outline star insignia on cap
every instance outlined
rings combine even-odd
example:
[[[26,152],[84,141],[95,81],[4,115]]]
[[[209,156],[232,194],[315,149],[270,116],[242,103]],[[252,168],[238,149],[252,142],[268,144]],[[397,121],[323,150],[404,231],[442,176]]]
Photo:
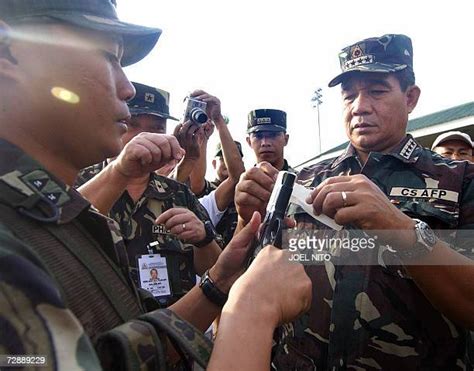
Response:
[[[151,93],[145,93],[144,98],[145,101],[149,103],[154,103],[155,99],[155,95]]]

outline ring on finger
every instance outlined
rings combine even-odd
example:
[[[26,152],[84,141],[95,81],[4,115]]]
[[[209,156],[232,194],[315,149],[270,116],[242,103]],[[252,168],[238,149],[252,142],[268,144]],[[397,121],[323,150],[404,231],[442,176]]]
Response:
[[[342,191],[341,194],[343,202],[343,203],[342,207],[346,207],[348,205],[347,202],[347,193],[344,191]]]
[[[183,222],[182,226],[183,232],[186,228],[186,224],[184,223]]]

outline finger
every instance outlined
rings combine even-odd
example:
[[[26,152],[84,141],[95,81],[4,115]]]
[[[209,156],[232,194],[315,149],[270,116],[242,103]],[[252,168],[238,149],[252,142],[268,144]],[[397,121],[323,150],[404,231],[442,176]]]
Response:
[[[260,169],[268,176],[274,180],[272,181],[276,181],[279,171],[275,168],[269,163],[265,161],[263,161],[256,165],[256,167]]]
[[[338,199],[331,200],[331,205],[335,205],[338,207],[343,207],[344,201],[343,203],[342,191],[346,192],[346,195],[352,192],[356,191],[357,184],[349,182],[340,182],[342,183],[329,184],[320,189],[319,193],[317,193],[313,201],[313,209],[318,216],[321,212],[325,213],[323,209],[323,205],[327,197],[331,194],[336,194],[336,196],[331,196],[331,199],[338,197]],[[332,203],[339,200],[339,203],[335,203]],[[347,200],[346,205],[347,207]]]
[[[257,198],[261,203],[267,203],[270,197],[273,186],[269,189],[262,187],[260,183],[254,181],[248,180],[243,180],[238,185],[238,191],[235,197],[239,196],[238,200],[245,200],[247,197],[251,199]],[[246,203],[245,201],[242,203]]]
[[[254,212],[250,221],[239,233],[235,235],[229,243],[226,249],[248,249],[256,235],[261,222],[261,217],[258,212]]]
[[[258,186],[271,193],[273,189],[276,178],[269,174],[263,169],[258,167],[253,167],[255,168],[250,169],[246,172],[242,174],[240,181],[238,185],[245,182],[250,183],[254,183]]]
[[[296,220],[293,218],[289,217],[285,217],[284,219],[284,223],[287,228],[295,228],[296,226]]]
[[[333,218],[338,210],[344,207],[344,200],[341,192],[331,192],[326,195],[323,201],[322,205],[320,207],[319,213],[322,213],[332,218]],[[349,191],[345,194],[349,196]],[[347,201],[346,202],[346,206],[348,206]],[[346,195],[346,200],[348,197]]]
[[[178,207],[174,207],[172,208],[167,210],[160,215],[155,221],[156,224],[166,224],[167,220],[176,215],[186,212],[186,209]]]
[[[172,229],[176,227],[179,227],[178,231],[180,232],[185,230],[188,228],[193,228],[192,224],[199,224],[197,217],[193,217],[193,214],[186,213],[182,213],[182,214],[175,215],[168,219],[166,223],[166,227],[171,230]]]
[[[360,220],[360,216],[364,214],[364,210],[362,209],[360,204],[358,205],[351,206],[349,207],[341,208],[335,213],[334,218],[335,222],[340,225],[343,225],[356,224],[357,220]]]
[[[305,202],[309,203],[313,203],[314,200],[323,188],[327,187],[325,186],[341,183],[345,183],[350,182],[353,178],[353,176],[337,176],[329,178],[328,178],[322,182],[312,191],[310,195]]]

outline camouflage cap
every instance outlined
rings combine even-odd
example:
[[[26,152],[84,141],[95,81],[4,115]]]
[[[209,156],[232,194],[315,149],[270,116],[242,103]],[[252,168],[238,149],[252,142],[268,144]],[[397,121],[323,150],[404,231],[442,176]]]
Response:
[[[463,142],[467,144],[472,148],[473,147],[473,143],[470,137],[467,133],[465,133],[458,131],[452,131],[441,134],[437,137],[433,143],[431,148],[432,150],[443,143],[444,142],[451,140],[457,140]]]
[[[329,87],[333,87],[341,83],[348,73],[353,71],[387,73],[391,73],[408,68],[413,69],[413,52],[411,39],[405,35],[397,34],[387,34],[380,37],[369,38],[358,42],[343,49],[339,54],[340,65],[343,72],[329,82]]]
[[[216,147],[216,150],[215,157],[221,157],[222,155],[222,146],[220,142],[219,142]],[[240,142],[236,141],[233,142],[237,145],[237,147],[241,156],[242,158],[243,156],[242,147]]]
[[[128,102],[129,110],[132,115],[146,114],[158,116],[166,119],[179,120],[169,115],[169,102],[170,94],[163,90],[135,82],[132,82],[136,90],[136,94],[134,98]]]
[[[248,115],[247,135],[254,132],[266,131],[279,132],[286,132],[286,112],[276,109],[257,109],[252,111]]]
[[[106,0],[0,0],[0,19],[9,22],[29,21],[33,22],[37,20],[46,19],[59,21],[93,30],[121,35],[123,39],[124,51],[122,59],[122,66],[128,66],[141,60],[152,50],[161,34],[161,30],[157,28],[151,28],[122,22],[118,19],[115,8],[115,1]]]

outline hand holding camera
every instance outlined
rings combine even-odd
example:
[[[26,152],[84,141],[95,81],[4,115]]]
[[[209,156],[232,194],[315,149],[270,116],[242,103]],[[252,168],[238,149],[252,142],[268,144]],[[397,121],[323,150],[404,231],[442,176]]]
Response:
[[[199,116],[202,121],[204,119],[200,111],[204,111],[208,119],[212,120],[217,127],[221,124],[225,125],[225,121],[222,115],[221,110],[221,104],[220,100],[216,97],[209,94],[202,90],[196,90],[190,94],[186,101],[185,120],[186,122],[186,118],[193,120],[191,116],[193,112],[195,116]],[[207,121],[207,119],[200,123],[202,124]]]

